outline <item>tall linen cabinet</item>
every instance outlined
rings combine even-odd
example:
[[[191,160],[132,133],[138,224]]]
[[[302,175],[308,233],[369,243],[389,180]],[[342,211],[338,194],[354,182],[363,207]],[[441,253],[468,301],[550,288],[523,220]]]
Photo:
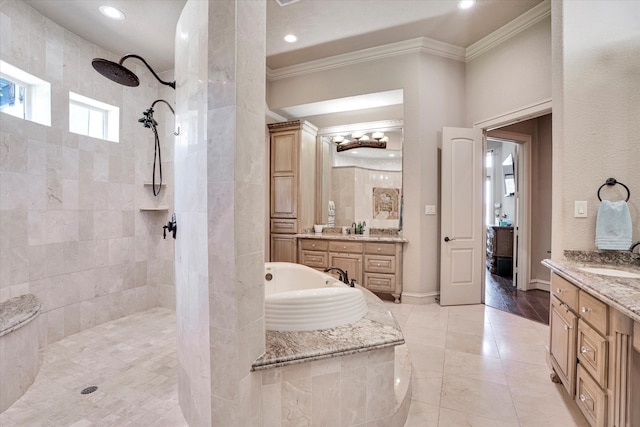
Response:
[[[296,234],[313,227],[316,208],[316,144],[317,128],[309,122],[297,120],[286,122],[269,124],[270,144],[270,258],[271,262],[297,262]]]

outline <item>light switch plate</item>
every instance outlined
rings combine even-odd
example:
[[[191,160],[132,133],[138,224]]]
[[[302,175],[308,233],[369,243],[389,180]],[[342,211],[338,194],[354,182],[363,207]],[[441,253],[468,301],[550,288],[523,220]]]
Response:
[[[436,215],[436,206],[434,205],[426,205],[425,208],[425,215]]]
[[[588,216],[587,213],[587,201],[575,201],[574,210],[574,217],[579,218],[585,218]]]

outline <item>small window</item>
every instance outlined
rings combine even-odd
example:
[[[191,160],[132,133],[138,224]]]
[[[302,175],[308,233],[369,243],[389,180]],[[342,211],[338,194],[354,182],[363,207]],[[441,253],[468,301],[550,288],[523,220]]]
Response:
[[[119,108],[69,91],[69,128],[70,132],[115,142],[119,142]]]
[[[0,111],[13,116],[45,125],[50,126],[51,122],[51,87],[49,83],[21,70],[18,68],[0,60]]]

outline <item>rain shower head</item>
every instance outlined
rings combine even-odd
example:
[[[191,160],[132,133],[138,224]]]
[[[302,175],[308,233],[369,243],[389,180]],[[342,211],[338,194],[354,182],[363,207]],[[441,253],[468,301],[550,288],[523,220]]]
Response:
[[[94,58],[92,61],[93,68],[105,77],[117,83],[131,87],[137,87],[139,84],[139,79],[134,73],[122,65],[102,58]]]
[[[106,59],[98,58],[94,58],[92,61],[93,68],[105,77],[115,82],[126,86],[135,87],[139,85],[139,79],[132,71],[122,65],[125,60],[129,58],[135,58],[141,60],[159,82],[175,89],[175,81],[171,82],[163,81],[141,56],[133,54],[128,54],[121,58],[118,63]]]

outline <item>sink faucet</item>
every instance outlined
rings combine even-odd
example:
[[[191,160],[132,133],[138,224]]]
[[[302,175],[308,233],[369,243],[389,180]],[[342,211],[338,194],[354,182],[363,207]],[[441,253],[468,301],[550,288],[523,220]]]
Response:
[[[324,272],[334,271],[334,270],[338,272],[339,278],[342,282],[348,285],[350,285],[348,275],[348,271],[345,271],[338,267],[332,266],[331,266],[324,269]]]
[[[640,246],[640,241],[633,243],[629,249],[630,252],[633,252],[634,248],[638,246]]]

